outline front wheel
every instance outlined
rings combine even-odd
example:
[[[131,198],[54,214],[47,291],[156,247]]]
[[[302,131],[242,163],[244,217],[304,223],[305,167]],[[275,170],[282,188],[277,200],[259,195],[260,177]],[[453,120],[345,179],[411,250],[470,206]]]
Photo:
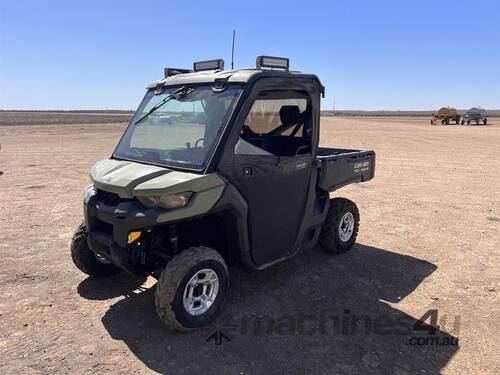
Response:
[[[119,268],[112,264],[104,258],[93,253],[88,246],[87,241],[87,232],[85,223],[81,223],[73,235],[70,247],[73,262],[79,270],[91,276],[100,277],[106,277],[120,272]]]
[[[355,203],[345,198],[335,198],[331,200],[329,209],[319,237],[319,243],[322,248],[333,253],[343,253],[349,250],[355,242],[359,227],[359,211]]]
[[[183,251],[168,262],[157,283],[155,297],[156,309],[160,318],[169,328],[179,331],[187,331],[203,327],[211,323],[220,310],[228,287],[228,271],[225,261],[218,252],[209,247],[192,247]]]

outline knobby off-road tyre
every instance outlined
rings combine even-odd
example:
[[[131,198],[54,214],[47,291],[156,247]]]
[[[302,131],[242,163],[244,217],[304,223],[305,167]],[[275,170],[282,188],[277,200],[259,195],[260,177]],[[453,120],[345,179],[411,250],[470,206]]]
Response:
[[[355,203],[345,198],[335,198],[331,200],[329,209],[319,237],[319,243],[322,248],[329,252],[336,253],[343,253],[349,250],[355,242],[359,227],[359,212]]]
[[[161,274],[156,286],[155,299],[156,308],[158,315],[164,324],[171,329],[178,331],[190,331],[208,325],[217,316],[223,303],[228,288],[229,280],[227,265],[221,255],[213,249],[201,246],[188,248],[169,261]],[[208,307],[200,301],[204,298],[212,301]],[[192,290],[191,296],[198,300],[191,304],[189,290]]]
[[[85,223],[81,223],[77,228],[73,236],[70,247],[71,251],[72,259],[77,268],[88,275],[98,277],[106,277],[120,272],[120,269],[113,264],[100,262],[88,246],[87,239],[87,233]]]

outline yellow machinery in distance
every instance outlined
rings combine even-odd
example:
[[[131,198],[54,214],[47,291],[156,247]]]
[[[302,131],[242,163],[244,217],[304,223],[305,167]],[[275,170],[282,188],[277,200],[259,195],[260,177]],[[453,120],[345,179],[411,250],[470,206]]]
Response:
[[[451,121],[455,121],[456,125],[460,123],[460,116],[455,108],[449,107],[443,107],[438,110],[438,112],[436,116],[435,114],[431,120],[431,124],[436,125],[437,121],[441,121],[441,124],[445,125],[449,125]]]

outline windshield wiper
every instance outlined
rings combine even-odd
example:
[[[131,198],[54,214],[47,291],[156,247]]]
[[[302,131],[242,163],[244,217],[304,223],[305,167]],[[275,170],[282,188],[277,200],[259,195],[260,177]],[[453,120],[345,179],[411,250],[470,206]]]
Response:
[[[141,122],[154,112],[157,110],[169,101],[174,98],[178,98],[183,97],[189,94],[194,91],[194,88],[187,88],[183,86],[177,89],[158,103],[154,106],[144,115],[138,120],[133,124],[136,125]]]

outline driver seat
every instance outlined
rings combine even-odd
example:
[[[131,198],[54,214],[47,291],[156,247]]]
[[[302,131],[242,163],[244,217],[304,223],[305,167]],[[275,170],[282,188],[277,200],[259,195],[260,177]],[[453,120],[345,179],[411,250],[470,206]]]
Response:
[[[299,148],[306,143],[305,143],[303,138],[289,135],[275,135],[267,138],[263,141],[262,146],[263,149],[275,155],[284,156],[294,156]],[[282,125],[279,127],[284,127],[283,131],[289,130],[292,126],[297,124],[301,119],[301,115],[299,107],[296,105],[285,105],[280,108],[279,114]]]

